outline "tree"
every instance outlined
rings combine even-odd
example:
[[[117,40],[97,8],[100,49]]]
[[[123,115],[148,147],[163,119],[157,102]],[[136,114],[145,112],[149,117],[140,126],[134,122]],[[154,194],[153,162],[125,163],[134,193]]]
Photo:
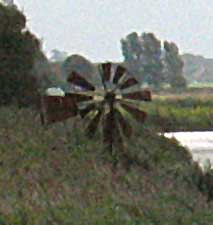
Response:
[[[72,71],[75,71],[80,74],[84,76],[85,76],[86,79],[91,81],[92,83],[97,85],[98,87],[101,83],[101,80],[99,76],[98,75],[97,65],[94,64],[84,57],[80,55],[75,54],[68,57],[67,58],[62,65],[62,73],[65,80],[66,80],[69,75]]]
[[[159,87],[163,81],[163,73],[162,75],[163,66],[161,58],[161,44],[160,40],[157,39],[154,34],[150,33],[145,33],[142,35],[143,45],[143,50],[142,64],[144,68],[144,75],[147,83],[150,84],[154,85],[155,87]]]
[[[125,38],[127,39],[122,39],[121,42],[122,47],[123,55],[125,59],[125,61],[129,61],[131,62],[135,61],[139,61],[142,53],[142,41],[141,39],[136,32],[134,32],[130,34]]]
[[[164,44],[164,55],[163,59],[164,63],[164,73],[166,82],[170,84],[172,88],[185,88],[186,86],[186,81],[184,77],[183,76],[183,68],[184,64],[179,54],[179,50],[176,44],[172,42],[165,41]]]
[[[88,77],[90,77],[94,75],[95,71],[95,67],[89,60],[84,57],[80,55],[72,55],[68,57],[67,57],[62,66],[62,70],[65,77],[69,75],[70,72],[74,70],[75,71],[83,75],[85,74]]]
[[[161,42],[157,39],[153,33],[143,33],[140,37],[136,32],[129,34],[126,38],[121,40],[122,50],[125,62],[127,66],[131,73],[135,74],[141,81],[144,81],[153,86],[158,87],[161,85],[163,77],[162,73],[163,67],[161,56]]]
[[[26,17],[18,10],[16,6],[4,6],[0,4],[0,69],[0,104],[9,104],[15,101],[20,105],[30,104],[38,95],[38,81],[36,77],[32,75],[32,70],[34,66],[35,57],[40,50],[40,43],[38,39],[26,29]]]
[[[68,53],[64,51],[60,51],[56,49],[53,49],[51,52],[51,54],[50,61],[55,62],[62,62],[68,57]]]
[[[45,90],[50,87],[56,85],[56,84],[59,79],[59,77],[57,80],[57,76],[58,75],[54,74],[52,67],[52,63],[50,63],[44,53],[40,51],[38,51],[35,55],[34,60],[34,64],[30,74],[32,75],[30,76],[36,76],[38,84],[38,89],[40,93],[44,93]]]

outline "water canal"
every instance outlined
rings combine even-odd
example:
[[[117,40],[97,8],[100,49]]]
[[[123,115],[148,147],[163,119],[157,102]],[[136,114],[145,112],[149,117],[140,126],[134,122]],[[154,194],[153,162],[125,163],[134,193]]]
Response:
[[[165,137],[170,138],[174,137],[177,140],[192,153],[193,158],[195,161],[199,161],[200,164],[203,164],[207,160],[209,159],[211,163],[212,169],[213,167],[213,131],[206,131],[202,132],[180,132],[168,133],[164,133]]]

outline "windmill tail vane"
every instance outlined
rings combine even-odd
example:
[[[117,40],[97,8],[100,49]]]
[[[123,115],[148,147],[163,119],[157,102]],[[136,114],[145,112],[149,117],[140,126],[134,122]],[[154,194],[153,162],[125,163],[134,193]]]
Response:
[[[137,121],[143,123],[148,115],[145,112],[139,108],[137,103],[151,101],[151,92],[148,90],[141,90],[139,86],[139,82],[133,77],[129,75],[125,67],[119,65],[115,65],[111,63],[103,63],[99,65],[99,70],[103,87],[97,87],[87,80],[80,74],[74,71],[69,74],[67,81],[71,84],[78,87],[82,91],[72,91],[60,96],[54,96],[46,95],[42,97],[42,111],[41,118],[43,124],[50,124],[63,121],[69,118],[80,115],[82,119],[86,119],[85,125],[87,124],[85,129],[88,136],[92,137],[96,134],[98,127],[102,126],[103,143],[112,149],[112,146],[117,143],[122,143],[124,137],[130,138],[133,132],[132,126],[125,115],[129,115]]]

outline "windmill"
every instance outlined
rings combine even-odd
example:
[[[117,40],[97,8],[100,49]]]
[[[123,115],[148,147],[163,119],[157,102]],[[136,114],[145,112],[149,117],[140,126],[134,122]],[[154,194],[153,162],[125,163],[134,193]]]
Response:
[[[63,96],[44,96],[42,102],[43,110],[42,119],[43,123],[49,124],[61,121],[79,115],[85,122],[86,126],[85,130],[88,137],[94,137],[99,127],[102,127],[103,144],[109,149],[112,155],[113,147],[116,144],[122,144],[124,137],[130,138],[132,134],[132,127],[127,118],[132,117],[137,121],[143,123],[148,115],[142,110],[141,110],[137,103],[143,101],[151,101],[151,92],[148,90],[141,90],[139,86],[139,82],[133,77],[129,75],[128,71],[122,66],[109,63],[103,63],[99,65],[99,72],[102,83],[101,87],[97,87],[90,82],[89,82],[80,74],[74,71],[69,74],[67,81],[71,84],[80,88],[68,93]]]

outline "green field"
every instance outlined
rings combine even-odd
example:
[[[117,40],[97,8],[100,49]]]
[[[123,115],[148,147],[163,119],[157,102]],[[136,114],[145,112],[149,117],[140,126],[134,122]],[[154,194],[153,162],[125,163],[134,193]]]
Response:
[[[144,107],[147,111],[149,116],[148,119],[148,126],[152,126],[162,132],[187,131],[198,131],[213,130],[213,95],[205,95],[201,94],[197,95],[188,94],[184,95],[178,94],[180,95],[174,94],[176,95],[162,95],[154,96],[153,101],[149,104],[144,105]]]

